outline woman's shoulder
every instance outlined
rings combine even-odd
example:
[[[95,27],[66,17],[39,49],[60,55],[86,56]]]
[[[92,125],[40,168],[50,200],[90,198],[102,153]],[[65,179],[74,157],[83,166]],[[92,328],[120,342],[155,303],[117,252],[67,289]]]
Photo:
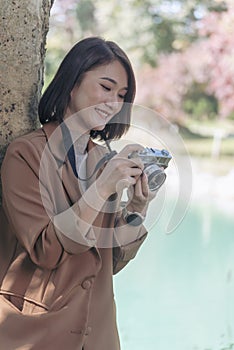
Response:
[[[37,153],[41,153],[43,150],[45,146],[46,142],[46,138],[42,128],[38,128],[38,129],[25,134],[20,136],[16,138],[8,145],[7,150],[7,154],[18,153],[18,154],[25,153],[33,153],[33,151]]]
[[[42,128],[41,127],[33,131],[31,131],[20,136],[14,139],[12,142],[13,143],[27,142],[32,142],[32,143],[44,141],[45,143],[45,135]]]

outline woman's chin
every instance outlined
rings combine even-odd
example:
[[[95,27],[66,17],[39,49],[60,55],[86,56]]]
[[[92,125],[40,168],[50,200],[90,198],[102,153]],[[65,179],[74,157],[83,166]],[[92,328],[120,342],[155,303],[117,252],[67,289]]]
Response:
[[[105,124],[100,125],[96,126],[91,130],[101,131],[105,128]]]

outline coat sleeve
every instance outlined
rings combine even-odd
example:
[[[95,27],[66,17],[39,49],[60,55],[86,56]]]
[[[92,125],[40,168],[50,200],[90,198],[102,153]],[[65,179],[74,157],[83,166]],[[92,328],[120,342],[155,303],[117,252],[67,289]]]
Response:
[[[119,215],[116,221],[115,234],[115,241],[116,243],[114,248],[113,246],[113,274],[117,273],[125,267],[131,259],[135,258],[135,257],[139,249],[147,236],[147,232],[146,228],[142,225],[138,227],[134,227],[129,225],[123,220],[122,215]]]
[[[19,138],[12,142],[8,148],[1,170],[2,185],[3,191],[3,207],[12,231],[16,236],[20,243],[28,253],[32,261],[37,265],[44,268],[51,269],[56,267],[70,254],[78,254],[91,249],[89,244],[82,244],[75,242],[68,238],[59,239],[60,233],[46,211],[42,201],[39,182],[40,152],[31,141],[25,138]],[[78,210],[78,206],[75,202],[73,211]],[[77,230],[80,226],[77,224]]]
[[[135,257],[140,247],[146,238],[147,234],[147,233],[140,238],[134,242],[131,243],[125,246],[119,247],[114,247],[113,250],[113,274],[117,273],[125,267],[129,262],[131,260]]]

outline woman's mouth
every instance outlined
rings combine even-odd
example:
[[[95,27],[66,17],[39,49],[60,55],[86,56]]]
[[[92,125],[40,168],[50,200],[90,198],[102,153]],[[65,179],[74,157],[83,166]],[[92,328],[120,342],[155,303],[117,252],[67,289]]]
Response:
[[[95,110],[102,119],[106,121],[106,119],[110,117],[111,115],[111,114],[104,110],[97,107],[96,106]]]

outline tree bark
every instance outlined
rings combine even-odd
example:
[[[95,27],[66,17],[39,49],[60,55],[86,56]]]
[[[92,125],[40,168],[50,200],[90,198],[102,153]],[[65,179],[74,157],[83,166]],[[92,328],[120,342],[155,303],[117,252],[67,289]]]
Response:
[[[1,30],[0,53],[0,94],[1,98],[0,105],[0,167],[4,156],[7,145],[16,137],[26,133],[38,127],[37,108],[43,84],[43,72],[45,52],[46,37],[49,27],[49,14],[54,0],[0,0],[0,26]]]

